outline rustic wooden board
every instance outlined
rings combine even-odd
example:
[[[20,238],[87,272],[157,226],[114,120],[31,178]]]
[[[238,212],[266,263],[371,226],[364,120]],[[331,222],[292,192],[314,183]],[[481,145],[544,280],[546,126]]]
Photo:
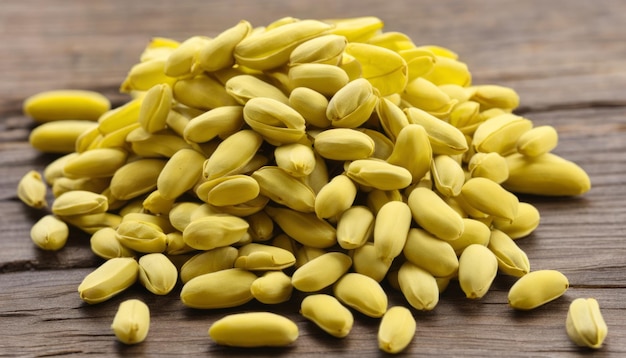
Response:
[[[514,87],[522,98],[520,112],[536,123],[556,126],[561,140],[555,152],[578,163],[589,173],[593,186],[590,192],[578,198],[519,197],[538,206],[543,218],[537,231],[518,243],[528,253],[533,269],[556,268],[568,276],[572,286],[564,297],[533,312],[516,313],[506,305],[506,293],[513,280],[500,276],[487,296],[477,302],[465,299],[455,282],[442,296],[439,306],[431,313],[415,312],[418,323],[417,336],[406,353],[430,356],[621,356],[626,354],[626,303],[626,259],[625,223],[626,125],[626,4],[621,0],[575,1],[456,0],[434,1],[341,1],[291,2],[284,0],[263,1],[217,1],[181,0],[174,2],[156,2],[52,0],[4,0],[0,9],[0,150],[0,225],[3,247],[0,256],[0,356],[113,355],[170,356],[174,354],[213,356],[273,356],[310,355],[379,356],[375,338],[378,321],[357,314],[353,332],[344,340],[329,338],[298,315],[299,294],[288,304],[275,307],[252,303],[238,309],[201,312],[184,308],[178,298],[178,290],[164,297],[150,295],[138,286],[106,303],[89,307],[79,299],[75,289],[85,275],[100,262],[88,249],[88,236],[74,231],[67,247],[55,254],[35,249],[27,236],[30,227],[42,213],[25,207],[15,196],[16,181],[29,169],[42,169],[54,156],[37,153],[28,146],[27,137],[33,123],[19,113],[23,98],[39,91],[58,88],[88,88],[103,92],[118,104],[126,99],[116,89],[151,36],[166,36],[181,40],[196,34],[214,35],[244,18],[259,26],[281,17],[318,18],[376,15],[386,21],[386,29],[405,32],[419,44],[437,44],[454,49],[471,68],[475,83],[494,83]],[[297,343],[286,349],[240,350],[215,346],[205,333],[212,322],[226,313],[265,308],[294,318],[302,333]],[[567,338],[563,327],[568,305],[576,297],[597,297],[610,330],[605,347],[596,353],[575,347]],[[116,307],[124,298],[139,297],[151,307],[153,321],[148,341],[130,348],[115,342],[109,328]],[[403,297],[391,290],[391,304],[404,304]]]

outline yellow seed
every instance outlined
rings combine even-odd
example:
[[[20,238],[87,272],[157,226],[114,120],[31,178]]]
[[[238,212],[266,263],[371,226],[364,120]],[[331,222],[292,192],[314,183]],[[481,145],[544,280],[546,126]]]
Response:
[[[261,145],[263,140],[260,135],[250,130],[242,130],[230,136],[220,143],[211,156],[203,163],[203,174],[204,178],[209,180],[238,172],[242,168],[254,157],[254,155]]]
[[[252,178],[258,182],[261,194],[268,197],[277,203],[284,205],[294,210],[305,212],[313,212],[315,205],[315,194],[305,183],[290,175],[284,170],[278,167],[272,166],[267,166],[259,169],[252,173]]]
[[[29,142],[32,147],[42,152],[53,153],[69,153],[75,151],[75,143],[81,134],[96,127],[97,123],[91,121],[75,120],[55,120],[55,121],[43,123],[32,130],[29,136]]]
[[[173,86],[173,96],[175,100],[191,108],[202,110],[208,110],[224,106],[233,106],[239,103],[231,96],[227,92],[223,85],[214,78],[204,75],[200,75],[193,78],[177,80]]]
[[[171,209],[174,203],[175,199],[167,199],[163,197],[161,193],[157,189],[148,195],[142,202],[143,209],[147,212],[151,214],[158,215],[167,215]]]
[[[161,227],[153,223],[142,221],[125,219],[117,228],[117,236],[122,245],[135,251],[143,253],[155,253],[164,252],[167,244],[167,238]]]
[[[496,152],[505,156],[515,152],[516,148],[516,144],[519,137],[532,128],[532,122],[524,117],[506,113],[488,119],[483,122],[477,127],[472,140],[472,146],[479,152]]]
[[[292,90],[289,96],[289,105],[299,113],[300,113],[307,123],[319,128],[326,128],[330,126],[331,122],[326,116],[326,112],[329,102],[327,98],[322,94],[309,88],[303,87],[297,87]]]
[[[171,86],[176,80],[175,78],[167,76],[164,71],[165,68],[166,58],[153,58],[139,63],[133,66],[129,71],[125,79],[120,87],[120,91],[124,93],[130,93],[133,91],[146,91],[158,84],[167,84]]]
[[[246,232],[249,226],[247,222],[241,218],[229,215],[221,215],[219,216],[209,216],[196,219],[189,223],[183,232],[184,241],[191,247],[201,250],[209,250],[218,247],[228,246],[239,241]]]
[[[346,18],[327,20],[327,21],[335,26],[331,29],[331,33],[344,36],[348,39],[349,42],[356,42],[358,41],[365,42],[379,32],[383,28],[384,24],[382,20],[373,16],[364,16],[362,17]]]
[[[336,226],[337,241],[342,248],[348,250],[360,247],[366,243],[373,233],[374,221],[374,216],[370,209],[365,206],[352,206],[341,213]]]
[[[374,87],[365,79],[359,78],[350,82],[336,92],[329,102],[326,112],[326,116],[334,127],[351,128],[355,128],[361,125],[367,121],[372,113],[378,101]]]
[[[198,143],[203,143],[208,142],[214,138],[219,137],[223,139],[238,131],[243,125],[243,107],[238,105],[236,106],[223,106],[205,112],[196,117],[193,117],[187,124],[184,129],[183,136],[186,141]]]
[[[116,171],[111,180],[110,186],[112,195],[119,200],[127,200],[135,198],[143,194],[153,191],[157,186],[157,179],[160,173],[166,164],[166,161],[158,159],[140,159],[127,163]]]
[[[424,230],[417,228],[413,228],[409,231],[405,246],[402,251],[407,260],[416,265],[424,269],[436,277],[448,277],[453,275],[457,272],[459,263],[453,247],[448,242],[438,239]],[[453,243],[461,239],[452,241]]]
[[[467,141],[464,135],[460,130],[448,123],[419,108],[412,107],[404,110],[410,123],[422,125],[427,133],[434,154],[441,154],[454,155],[461,154],[468,150],[468,146]]]
[[[108,98],[99,93],[85,90],[54,90],[39,93],[29,97],[23,102],[23,112],[35,120],[40,123],[59,120],[85,120],[94,121],[98,119],[102,114],[110,109],[111,104]]]
[[[316,37],[304,42],[296,47],[290,54],[289,65],[293,66],[306,63],[320,63],[324,64],[337,65],[340,63],[342,55],[347,44],[347,39],[343,36],[330,34]]]
[[[202,173],[202,166],[206,159],[204,155],[192,149],[181,149],[170,158],[160,172],[157,179],[157,188],[161,196],[166,199],[175,199],[190,189],[200,180]]]
[[[313,294],[304,298],[301,303],[300,313],[306,318],[310,320],[327,333],[338,338],[343,338],[347,336],[353,327],[354,319],[352,313],[334,297],[326,294]]]
[[[401,254],[406,242],[412,219],[411,210],[407,204],[401,201],[390,201],[381,207],[376,216],[373,236],[374,244],[378,257],[385,261],[391,261]]]
[[[291,278],[281,271],[268,271],[254,281],[251,286],[251,292],[254,298],[258,301],[265,304],[277,304],[287,302],[291,297],[293,289],[291,282]]]
[[[416,322],[410,310],[402,306],[394,306],[389,309],[382,318],[378,331],[378,345],[381,350],[385,352],[394,354],[402,351],[412,342],[416,329]]]
[[[322,187],[315,198],[315,213],[320,218],[332,218],[342,214],[343,212],[351,207],[357,195],[357,188],[353,181],[344,175],[340,174],[333,178],[329,183]]]
[[[459,258],[458,278],[461,287],[467,298],[474,299],[480,299],[488,292],[497,273],[498,267],[498,262],[496,256],[485,246],[477,244],[472,244],[465,248]]]
[[[288,97],[277,87],[254,76],[245,74],[231,77],[225,84],[226,91],[242,105],[244,105],[250,99],[258,97],[272,98],[284,104],[288,104]]]
[[[505,158],[496,152],[483,153],[479,152],[472,155],[468,164],[468,168],[471,177],[483,177],[491,180],[499,184],[500,184],[507,180],[509,175],[509,169]]]
[[[119,306],[112,323],[111,327],[118,340],[129,345],[143,342],[147,336],[150,325],[150,314],[149,307],[141,301],[136,299],[130,299],[122,302]]]
[[[334,295],[340,302],[370,317],[377,318],[382,317],[387,310],[388,300],[386,293],[378,282],[367,276],[356,273],[347,273],[334,285],[333,290]]]
[[[579,346],[597,349],[601,348],[608,332],[608,328],[601,313],[599,305],[596,299],[592,298],[577,298],[570,304],[566,320],[566,331],[570,339]]]
[[[461,192],[464,200],[475,209],[498,218],[502,218],[511,221],[517,216],[519,201],[515,195],[509,192],[500,185],[486,178],[478,177],[467,180],[462,188]]]
[[[261,135],[268,143],[275,145],[297,142],[303,138],[305,134],[305,120],[302,115],[288,105],[270,98],[257,97],[251,99],[245,104],[243,113],[245,122],[255,131]]]
[[[372,189],[367,195],[367,206],[374,214],[378,213],[378,212],[383,205],[390,201],[403,201],[403,197],[399,190],[386,190]]]
[[[117,170],[125,164],[128,154],[126,151],[118,148],[101,148],[85,151],[72,158],[68,159],[62,171],[67,175],[74,177],[100,178],[101,177],[112,177]]]
[[[380,33],[371,38],[367,40],[367,43],[378,46],[398,52],[415,47],[415,45],[412,41],[407,35],[400,32],[392,31],[385,31],[387,32]]]
[[[254,243],[249,243],[239,247],[238,256],[234,263],[234,267],[243,268],[247,270],[254,271],[281,270],[293,266],[296,260],[295,256],[287,250],[269,245]]]
[[[493,224],[494,228],[501,230],[514,240],[524,237],[530,234],[538,227],[540,220],[540,214],[536,207],[529,203],[521,202],[519,204],[517,216],[511,221],[500,219],[495,219],[494,217]]]
[[[82,215],[66,216],[62,217],[62,220],[71,225],[80,229],[88,234],[92,234],[103,228],[114,228],[118,227],[122,220],[121,216],[108,212],[103,213],[89,214]]]
[[[462,167],[455,159],[448,155],[439,155],[434,157],[431,163],[431,173],[435,187],[439,193],[445,196],[456,196],[460,194],[463,185],[465,181],[465,174]]]
[[[430,170],[432,159],[432,148],[429,141],[427,133],[423,126],[416,124],[406,124],[396,135],[396,140],[392,152],[386,161],[392,164],[403,167],[411,173],[412,183],[419,181]],[[402,111],[402,115],[406,117]]]
[[[354,272],[370,277],[380,283],[386,276],[394,261],[387,260],[380,257],[373,242],[367,242],[351,251],[350,254],[352,258]]]
[[[107,300],[123,291],[136,282],[138,275],[138,263],[132,258],[112,258],[105,262],[85,277],[78,287],[78,291],[82,300],[90,304],[100,303]]]
[[[141,256],[138,261],[139,267],[139,282],[151,292],[158,295],[165,295],[172,291],[177,282],[178,272],[173,263],[162,253],[152,253]]]
[[[61,156],[56,159],[52,161],[44,168],[43,173],[43,178],[48,185],[53,185],[54,181],[59,178],[65,177],[64,171],[64,167],[69,160],[76,157],[80,154],[76,152],[72,152]]]
[[[184,305],[191,308],[206,309],[227,308],[241,305],[253,299],[250,289],[251,285],[258,278],[255,274],[240,268],[231,268],[198,276],[191,279],[183,286],[180,295],[181,300]]]
[[[508,294],[508,301],[510,306],[515,309],[522,310],[530,310],[536,308],[560,297],[567,291],[569,284],[567,277],[560,272],[555,270],[540,270],[533,271],[519,278],[511,287]]]
[[[213,323],[209,329],[208,334],[217,344],[238,347],[259,347],[268,346],[272,347],[281,346],[286,346],[297,340],[299,334],[298,327],[294,322],[283,316],[274,313],[264,312],[246,312],[248,313],[231,314]]]
[[[133,153],[144,158],[171,158],[178,150],[186,148],[191,148],[191,145],[182,138],[174,134],[167,131],[163,131],[162,134],[157,134],[149,135],[143,138],[139,139],[132,138],[133,133],[131,132],[127,137]]]
[[[235,62],[234,54],[235,48],[239,43],[249,35],[252,30],[252,26],[247,20],[241,20],[234,26],[225,30],[214,38],[203,45],[198,54],[197,61],[201,68],[208,72],[212,72],[232,66]]]
[[[487,246],[490,238],[491,232],[489,226],[478,220],[470,218],[463,218],[464,226],[463,232],[459,238],[452,241],[448,241],[453,248],[457,256],[461,255],[465,248],[472,244],[477,244]]]
[[[277,166],[285,170],[286,172],[295,177],[304,177],[310,174],[313,170],[316,163],[315,154],[312,148],[308,145],[297,143],[293,143],[291,144],[281,145],[274,150],[274,156]]]
[[[183,285],[193,278],[208,273],[215,272],[227,269],[234,268],[234,263],[238,256],[238,250],[231,246],[226,246],[204,251],[195,255],[185,262],[180,270],[180,277]]]
[[[481,85],[474,87],[474,93],[471,99],[481,104],[481,110],[487,110],[493,108],[499,108],[510,111],[516,108],[519,104],[519,97],[513,89],[501,86],[493,85]]]
[[[530,271],[530,264],[526,254],[510,237],[500,230],[492,229],[488,247],[495,255],[498,261],[499,270],[508,275],[520,277],[526,274]]]
[[[121,244],[117,237],[116,229],[110,227],[106,227],[100,229],[93,233],[90,239],[90,247],[93,253],[104,259],[110,259],[116,257],[134,257],[135,253]]]
[[[34,208],[39,209],[47,207],[46,197],[47,191],[47,187],[42,178],[41,174],[37,171],[31,170],[20,179],[17,188],[17,195],[20,200],[27,205]]]
[[[61,216],[83,215],[101,213],[106,212],[108,208],[108,201],[105,196],[91,192],[80,190],[74,190],[60,195],[54,202],[51,209],[54,214]]]
[[[292,283],[293,287],[302,292],[312,292],[319,291],[333,284],[342,276],[346,273],[352,264],[352,260],[348,255],[338,252],[328,252],[307,262],[296,270],[292,276]]]
[[[401,92],[405,89],[408,79],[408,71],[406,62],[398,53],[383,47],[363,43],[351,42],[346,47],[345,52],[353,57],[361,64],[362,70],[361,76],[372,84],[383,97],[392,94]]]
[[[64,247],[67,241],[69,234],[69,229],[66,223],[52,215],[45,215],[33,225],[30,231],[30,236],[35,245],[44,250],[56,251]]]
[[[458,239],[461,235],[464,229],[464,223],[460,215],[449,206],[434,192],[429,189],[418,187],[411,192],[408,199],[408,204],[411,210],[413,217],[419,226],[439,238],[448,241]]]
[[[164,66],[164,72],[168,77],[183,78],[189,78],[199,73],[200,69],[195,62],[201,47],[212,40],[205,36],[192,36],[181,43],[167,54]]]
[[[171,87],[166,84],[157,84],[147,91],[142,102],[139,114],[138,121],[142,128],[148,132],[153,133],[166,128],[166,121],[171,108],[173,96]]]
[[[427,311],[433,310],[439,302],[439,289],[435,277],[425,270],[407,261],[402,264],[398,272],[398,284],[404,296],[411,306],[418,310]]]
[[[291,86],[294,88],[299,87],[304,87],[312,89],[326,96],[332,96],[349,82],[349,78],[346,72],[342,69],[334,65],[317,63],[304,63],[290,68],[288,74]]]
[[[413,106],[422,110],[436,117],[446,116],[451,110],[456,103],[456,101],[451,99],[447,94],[437,87],[434,83],[423,77],[418,77],[407,84],[401,97]]]
[[[175,256],[181,256],[185,254],[190,254],[196,250],[186,244],[183,237],[182,232],[176,231],[175,232],[166,233],[166,249],[163,253],[173,260],[176,260]],[[174,262],[175,266],[178,262]]]
[[[97,127],[99,132],[104,135],[108,134],[135,123],[138,119],[143,97],[138,97],[117,108],[109,110],[99,117]]]
[[[537,157],[529,157],[518,154],[514,154],[506,157],[507,162],[509,169],[509,178],[502,184],[506,189],[516,193],[532,194],[550,196],[571,196],[580,195],[590,190],[591,186],[590,179],[587,173],[578,165],[570,161],[551,153],[546,153]]]
[[[226,206],[243,204],[258,197],[260,191],[260,187],[257,181],[252,177],[245,175],[230,175],[204,182],[196,187],[195,191],[198,197],[211,205],[221,207]]]
[[[317,153],[326,159],[335,160],[351,160],[364,159],[369,157],[374,153],[375,143],[368,135],[357,130],[346,128],[335,128],[326,130],[316,135],[314,142],[314,148]]]
[[[517,152],[526,156],[535,157],[549,152],[557,146],[558,142],[558,134],[555,128],[551,126],[545,125],[543,126],[535,127],[526,132],[519,137],[516,143]]]
[[[359,184],[381,190],[388,190],[401,189],[407,187],[411,183],[412,179],[411,173],[403,167],[391,164],[384,161],[371,159],[359,159],[351,162],[348,166],[346,173],[347,176]]]

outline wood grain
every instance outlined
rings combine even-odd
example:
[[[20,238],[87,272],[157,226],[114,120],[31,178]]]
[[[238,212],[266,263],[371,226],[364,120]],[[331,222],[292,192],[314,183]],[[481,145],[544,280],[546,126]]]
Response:
[[[505,301],[512,279],[498,276],[492,290],[481,301],[468,301],[454,282],[444,294],[434,312],[414,312],[418,321],[417,337],[405,353],[424,356],[529,357],[623,356],[626,352],[626,240],[626,184],[626,91],[626,3],[619,0],[575,1],[456,0],[432,1],[341,1],[291,2],[286,0],[250,1],[236,0],[155,2],[54,0],[3,0],[0,12],[0,200],[0,227],[2,231],[0,265],[0,356],[173,356],[311,356],[315,355],[380,356],[375,338],[378,321],[357,314],[353,332],[344,340],[329,338],[297,314],[301,295],[296,295],[289,304],[269,307],[253,302],[237,309],[210,311],[187,310],[180,302],[177,290],[166,296],[153,296],[138,286],[107,302],[93,306],[85,305],[75,291],[82,278],[100,262],[89,250],[87,235],[74,230],[66,248],[56,253],[42,252],[30,243],[28,231],[42,213],[25,207],[14,194],[17,181],[28,169],[41,169],[56,156],[37,153],[26,142],[34,123],[20,114],[23,98],[40,91],[59,88],[86,88],[101,91],[118,104],[127,99],[116,90],[151,36],[164,36],[182,40],[198,33],[211,36],[245,18],[259,26],[281,17],[320,18],[377,15],[386,22],[386,30],[406,32],[417,44],[435,44],[451,48],[469,65],[475,83],[493,83],[514,87],[522,97],[519,112],[537,124],[555,125],[561,138],[556,153],[579,164],[589,173],[593,187],[586,195],[574,198],[519,197],[539,207],[542,223],[532,235],[518,242],[528,255],[533,269],[556,268],[568,276],[572,287],[563,298],[526,314],[512,311]],[[283,349],[242,350],[216,346],[206,337],[209,325],[226,313],[267,308],[296,320],[302,334],[296,345]],[[568,304],[577,297],[597,297],[610,330],[604,349],[594,352],[576,347],[566,337],[564,325]],[[127,347],[115,341],[109,327],[118,304],[131,296],[143,299],[152,309],[152,326],[148,340],[140,345]],[[389,288],[391,304],[406,304],[401,296]]]

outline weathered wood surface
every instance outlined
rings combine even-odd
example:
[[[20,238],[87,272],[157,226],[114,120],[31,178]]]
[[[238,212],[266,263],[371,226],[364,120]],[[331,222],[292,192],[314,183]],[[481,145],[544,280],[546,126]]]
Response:
[[[442,296],[439,306],[432,312],[415,314],[418,320],[417,336],[406,353],[427,356],[623,356],[626,352],[626,240],[626,185],[626,29],[626,3],[620,0],[574,1],[513,0],[377,1],[214,1],[182,0],[167,2],[48,0],[3,0],[0,8],[0,228],[2,232],[0,256],[0,356],[113,355],[269,356],[311,355],[380,356],[376,343],[377,321],[357,314],[354,331],[344,340],[330,338],[298,316],[298,295],[291,304],[269,307],[251,303],[240,309],[201,312],[184,308],[175,293],[162,297],[147,294],[139,287],[100,305],[88,306],[79,300],[75,287],[99,261],[89,252],[86,235],[74,232],[66,248],[54,254],[34,249],[27,232],[41,213],[24,207],[15,196],[16,181],[29,169],[41,169],[55,157],[38,153],[28,147],[27,138],[32,122],[20,114],[21,100],[37,91],[60,88],[85,88],[99,90],[120,104],[125,98],[117,94],[117,88],[151,36],[166,36],[181,40],[196,34],[213,35],[244,18],[259,26],[283,16],[317,19],[375,14],[386,21],[386,29],[405,32],[419,44],[437,44],[454,49],[471,68],[475,83],[494,83],[513,87],[521,94],[521,112],[536,123],[556,126],[561,138],[557,153],[580,164],[590,175],[593,189],[579,198],[521,197],[539,207],[543,221],[535,233],[518,243],[528,253],[533,269],[559,269],[569,277],[572,287],[564,297],[530,313],[513,312],[505,302],[512,279],[498,277],[492,291],[479,301],[466,300],[454,283]],[[302,333],[297,343],[286,349],[240,350],[216,346],[206,337],[209,325],[227,312],[266,308],[295,319]],[[576,297],[597,297],[610,330],[604,349],[594,352],[577,348],[567,338],[564,325],[568,304]],[[118,303],[129,297],[139,297],[151,305],[153,321],[148,341],[130,348],[114,342],[109,326]],[[391,304],[404,304],[403,298],[393,292]]]

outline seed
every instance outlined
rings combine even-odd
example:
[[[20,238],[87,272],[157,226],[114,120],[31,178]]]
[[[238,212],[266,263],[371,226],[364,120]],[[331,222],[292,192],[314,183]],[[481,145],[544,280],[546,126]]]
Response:
[[[447,116],[457,101],[449,99],[451,98],[433,83],[423,77],[417,77],[406,85],[402,94],[402,97],[413,106],[419,108],[436,117],[442,117]]]
[[[364,159],[370,157],[374,153],[375,143],[369,136],[359,131],[348,128],[336,128],[326,130],[315,136],[314,143],[315,151],[324,158],[332,160],[351,160]]]
[[[354,319],[352,313],[334,297],[326,294],[314,294],[304,298],[301,303],[300,313],[306,318],[310,320],[327,333],[338,338],[343,338],[347,336],[353,327]]]
[[[328,105],[328,100],[324,95],[309,88],[303,87],[297,87],[292,90],[289,96],[289,105],[299,113],[300,113],[307,123],[319,128],[325,128],[329,127],[331,122],[326,116],[326,112]]]
[[[367,242],[351,252],[352,262],[352,267],[356,273],[362,274],[372,278],[378,282],[380,282],[384,279],[394,261],[387,260],[380,257],[373,242]]]
[[[33,225],[30,231],[30,236],[33,242],[41,249],[53,251],[59,250],[65,246],[69,235],[69,229],[66,223],[52,215],[45,215]]]
[[[531,204],[523,202],[520,202],[518,208],[518,215],[510,222],[503,219],[493,219],[493,226],[507,234],[507,235],[513,239],[518,239],[526,236],[533,232],[538,227],[540,220],[540,212]]]
[[[117,170],[125,164],[128,156],[127,152],[118,148],[97,148],[80,153],[78,156],[68,159],[63,168],[64,174],[69,176],[76,177],[98,178],[103,177],[110,177],[114,175]]]
[[[162,228],[155,224],[150,222],[126,219],[117,226],[117,238],[124,246],[138,252],[147,253],[157,253],[165,251],[167,243],[167,238]]]
[[[252,75],[240,75],[230,78],[225,84],[226,91],[238,101],[241,105],[245,105],[247,101],[253,98],[261,97],[271,98],[288,105],[288,98],[279,88]]]
[[[237,267],[252,271],[281,270],[293,266],[296,260],[295,256],[287,250],[269,245],[267,245],[256,243],[249,243],[240,247],[238,251],[238,256],[234,263],[234,267]]]
[[[382,206],[378,212],[375,221],[373,238],[378,257],[385,261],[391,261],[401,254],[406,242],[412,219],[410,207],[406,203],[399,201],[390,201]]]
[[[85,277],[78,287],[78,291],[82,300],[90,304],[96,304],[107,300],[123,291],[136,282],[139,270],[137,261],[133,258],[120,258],[109,259]]]
[[[388,163],[384,161],[372,159],[359,159],[351,162],[348,166],[346,174],[349,178],[362,185],[382,190],[388,190],[401,189],[406,187],[411,183],[412,179],[411,173],[405,168]]]
[[[82,90],[54,90],[52,91],[47,91],[36,94],[26,99],[23,104],[23,112],[35,120],[40,123],[59,120],[85,120],[94,121],[98,119],[100,115],[109,110],[111,105],[110,101],[104,96],[97,92]]]
[[[253,297],[260,302],[266,304],[276,304],[286,302],[290,300],[293,289],[291,282],[291,278],[281,271],[268,271],[254,281],[251,286],[251,292]]]
[[[310,174],[313,170],[316,163],[314,150],[310,146],[297,143],[293,143],[280,146],[275,149],[274,155],[277,166],[281,168],[294,177],[304,177]]]
[[[98,125],[92,121],[72,120],[57,120],[50,122],[43,123],[32,130],[29,136],[30,145],[34,148],[42,152],[51,153],[69,153],[75,151],[75,144],[80,135],[89,130],[94,128]]]
[[[90,214],[103,213],[107,211],[108,207],[108,199],[102,195],[87,191],[81,190],[74,190],[61,194],[53,203],[51,210],[55,215],[64,216],[83,215]]]
[[[422,228],[439,238],[448,241],[457,239],[461,236],[464,227],[464,223],[460,215],[449,206],[434,192],[426,188],[416,188],[410,194],[408,200],[408,204],[414,219]]]
[[[506,219],[512,221],[517,215],[519,204],[518,198],[513,194],[509,192],[497,183],[486,178],[476,177],[466,181],[461,190],[463,198],[470,206],[482,212],[498,218]]]
[[[100,229],[93,233],[90,239],[90,245],[92,252],[93,252],[100,257],[107,260],[115,257],[134,257],[135,253],[121,244],[117,237],[116,229],[110,227],[106,227]]]
[[[158,295],[165,295],[172,291],[177,281],[178,275],[178,271],[174,265],[166,256],[161,253],[152,253],[141,256],[138,261],[139,265],[139,282],[151,292]]]
[[[334,285],[333,292],[335,297],[344,304],[370,317],[377,318],[382,317],[387,310],[388,299],[386,294],[380,284],[370,277],[356,273],[347,273]]]
[[[520,277],[526,274],[530,271],[530,265],[526,254],[510,237],[500,230],[492,229],[488,247],[495,255],[498,261],[499,270],[506,274],[513,276]]]
[[[316,248],[326,248],[332,246],[337,243],[336,229],[326,221],[319,218],[314,213],[302,213],[297,211],[284,208],[266,206],[265,211],[285,233],[300,243],[304,245]]]
[[[326,112],[326,116],[334,127],[349,128],[355,128],[361,125],[367,121],[372,113],[378,100],[373,87],[366,79],[360,78],[349,82],[346,85],[336,92],[329,102]]]
[[[199,250],[210,250],[217,247],[227,246],[238,242],[246,232],[249,226],[247,222],[241,218],[230,215],[222,215],[220,216],[209,216],[196,219],[191,221],[185,228],[183,232],[183,236],[184,240],[189,246]]]
[[[557,146],[558,142],[558,135],[556,130],[553,126],[543,126],[535,127],[526,132],[519,137],[516,143],[517,152],[526,156],[535,157],[549,152]]]
[[[400,166],[406,169],[411,173],[412,183],[419,181],[430,170],[432,159],[432,149],[428,139],[428,135],[424,127],[417,124],[408,124],[397,133],[397,137],[392,152],[386,160],[388,163]],[[402,111],[396,115],[401,115],[407,118]]]
[[[361,76],[369,82],[383,96],[401,92],[407,86],[407,68],[405,60],[396,52],[382,47],[364,43],[350,42],[346,47],[345,52],[354,57],[357,61],[361,63]]]
[[[588,347],[595,349],[601,348],[608,332],[607,326],[602,316],[599,305],[596,299],[592,298],[578,298],[570,303],[566,321],[566,330],[568,335],[573,342],[579,346]]]
[[[255,274],[240,268],[232,268],[201,275],[193,278],[186,282],[181,290],[180,297],[183,304],[190,308],[205,309],[211,309],[233,307],[241,305],[253,299],[250,288],[252,284],[257,278]]]
[[[315,63],[305,63],[291,67],[288,72],[289,79],[293,88],[298,87],[304,87],[312,89],[326,96],[332,96],[350,81],[347,74],[344,70],[337,66],[329,64]]]
[[[476,299],[482,298],[488,291],[497,273],[498,267],[498,262],[495,255],[485,246],[477,244],[472,244],[465,248],[459,259],[458,279],[461,287],[467,298]]]
[[[397,277],[399,286],[404,296],[411,306],[419,310],[429,311],[435,308],[439,301],[439,289],[435,277],[425,270],[407,261],[400,266]]]
[[[234,264],[238,256],[238,250],[231,246],[225,246],[216,248],[199,253],[198,253],[185,262],[180,269],[180,277],[183,284],[195,277],[205,274],[224,270],[234,268]]]
[[[411,342],[415,334],[416,328],[416,322],[411,312],[406,307],[400,306],[395,306],[388,309],[388,310],[382,318],[378,331],[378,344],[380,349],[388,353],[394,354],[403,351]]]
[[[192,118],[185,126],[183,134],[183,138],[187,141],[198,143],[203,143],[208,142],[216,137],[225,138],[239,130],[243,124],[243,106],[235,105],[237,106],[225,106],[216,108],[205,112],[196,117]]]
[[[407,260],[416,265],[424,269],[436,277],[448,277],[456,273],[459,263],[454,249],[450,243],[439,239],[422,229],[416,228],[412,228],[408,233],[407,239],[402,251]],[[454,243],[462,239],[460,238],[451,242]]]
[[[123,343],[131,345],[143,342],[147,336],[150,324],[150,314],[149,307],[141,301],[136,299],[130,299],[124,301],[120,304],[113,321],[111,327],[117,339]]]
[[[312,292],[319,291],[333,284],[342,276],[346,273],[352,264],[352,260],[348,255],[338,252],[329,252],[312,259],[301,266],[292,274],[292,285],[301,292]]]
[[[154,133],[166,128],[166,120],[171,109],[171,105],[173,97],[172,91],[170,86],[166,84],[157,84],[147,91],[143,99],[140,109],[138,120],[143,129],[150,133]]]
[[[370,238],[373,233],[374,217],[370,209],[365,206],[352,206],[343,212],[338,219],[336,227],[336,234],[339,245],[344,249],[354,249],[362,246]]]
[[[214,38],[206,42],[201,48],[197,56],[198,65],[206,71],[211,72],[232,66],[235,62],[234,57],[234,53],[236,45],[247,37],[253,29],[249,21],[241,20],[234,26],[224,31]]]
[[[158,159],[140,159],[128,163],[118,169],[112,177],[110,186],[112,195],[116,198],[122,200],[127,200],[135,198],[143,194],[153,191],[157,186],[157,179],[160,173],[166,164],[166,161]]]
[[[249,313],[232,314],[224,317],[213,323],[209,329],[208,334],[217,344],[238,347],[286,346],[294,342],[298,337],[299,333],[297,325],[289,319],[280,315],[268,312],[247,312]]]
[[[532,128],[532,121],[513,114],[506,113],[501,115],[490,118],[486,120],[477,127],[473,137],[472,144],[478,152],[496,152],[504,156],[508,155],[515,152],[518,138],[524,133]]]
[[[321,63],[325,64],[338,65],[341,60],[342,55],[347,44],[347,40],[344,36],[340,36],[331,34],[329,35],[322,35],[304,42],[296,47],[290,54],[289,63],[292,66],[310,63]]]
[[[516,281],[510,289],[508,295],[508,301],[510,306],[519,310],[531,310],[556,299],[563,295],[567,291],[569,284],[567,277],[560,272],[555,270],[540,270],[533,271],[523,276]]]
[[[43,181],[41,174],[37,171],[31,170],[20,179],[17,189],[17,195],[22,202],[29,206],[37,209],[41,209],[47,206],[46,197],[47,189],[46,185]]]
[[[322,187],[315,198],[315,213],[320,218],[332,218],[342,214],[346,210],[350,208],[353,204],[357,194],[357,188],[354,182],[345,175],[337,175],[328,183]]]
[[[192,149],[181,149],[174,154],[167,162],[159,174],[157,180],[157,188],[161,196],[166,199],[175,199],[192,188],[200,180],[202,172],[202,166],[206,159],[204,155]]]
[[[277,166],[265,166],[252,173],[252,178],[258,182],[260,189],[260,194],[265,196],[280,204],[284,205],[294,210],[305,213],[314,211],[315,203],[315,195],[311,188],[304,183]]]

